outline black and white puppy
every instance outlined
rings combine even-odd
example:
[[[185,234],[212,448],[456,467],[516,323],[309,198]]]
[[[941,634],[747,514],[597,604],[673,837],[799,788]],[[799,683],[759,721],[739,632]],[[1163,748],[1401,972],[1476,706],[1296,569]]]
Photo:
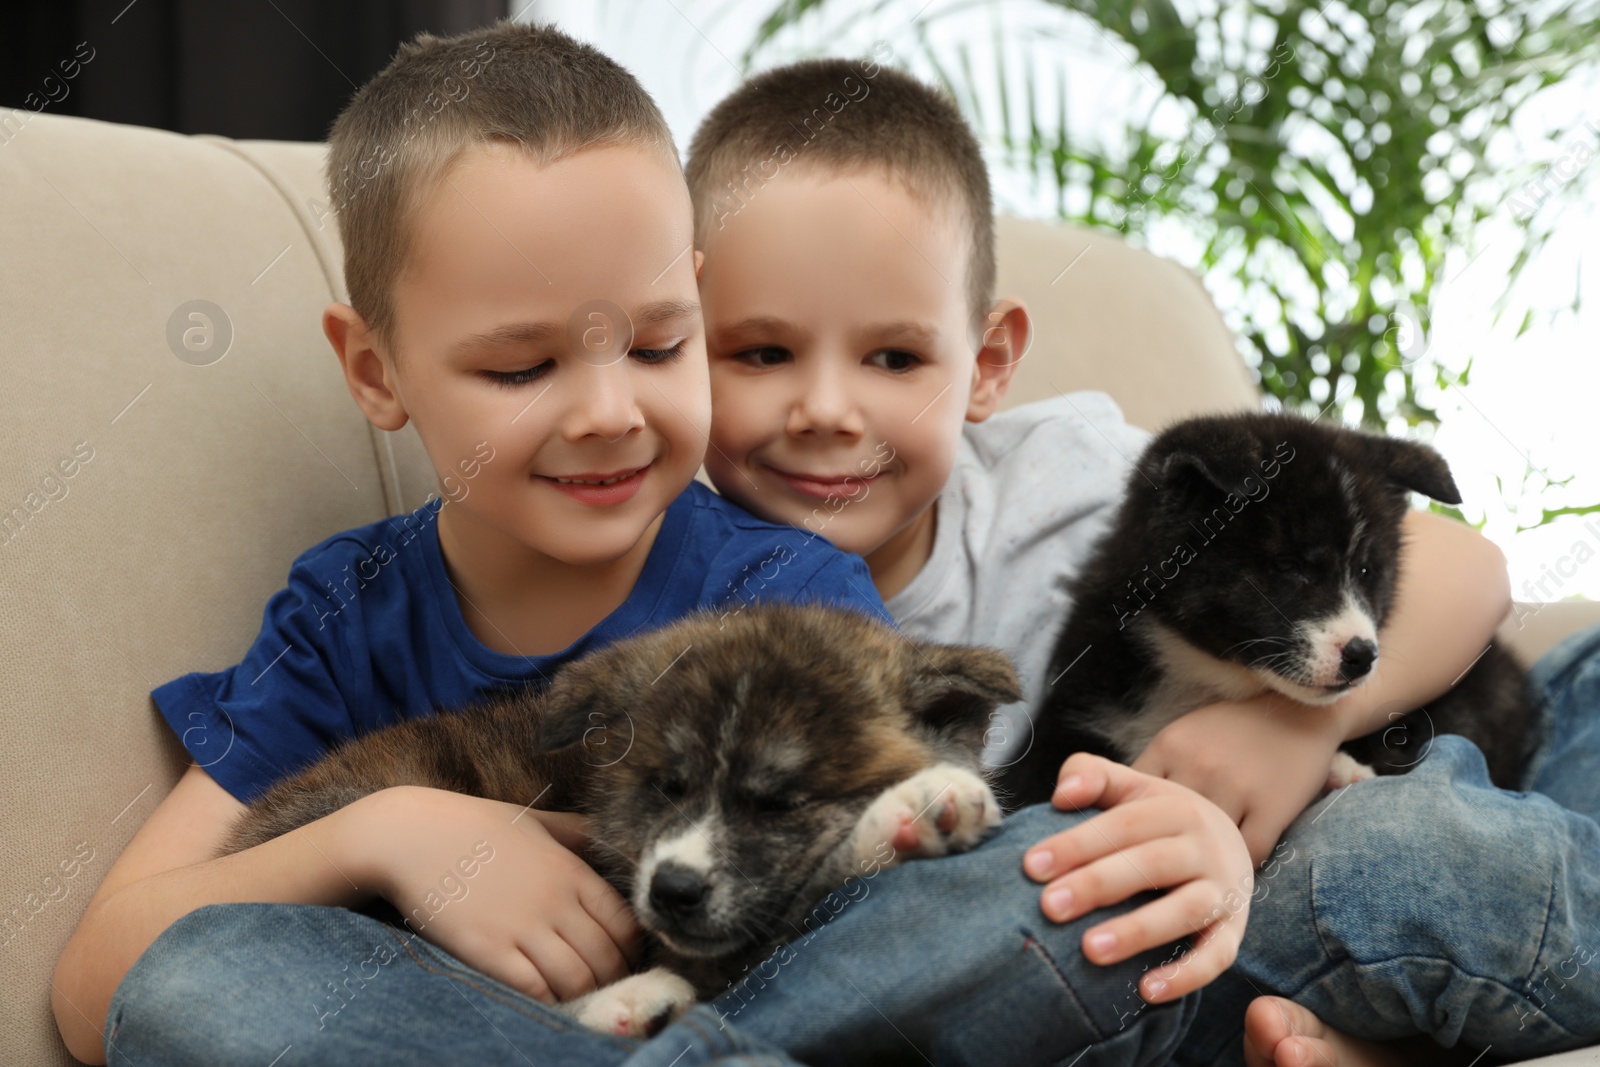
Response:
[[[388,727],[345,743],[308,768],[277,783],[242,814],[218,854],[232,853],[281,835],[386,787],[418,785],[588,816],[593,849],[586,858],[629,900],[648,935],[650,969],[560,1006],[587,1025],[631,1036],[647,1036],[819,922],[812,911],[830,891],[914,856],[936,856],[969,848],[1000,820],[999,806],[983,776],[980,759],[987,720],[996,707],[1022,698],[1013,664],[998,650],[914,641],[858,611],[810,604],[752,604],[730,619],[707,611],[598,650],[564,667],[543,692],[518,692]],[[394,922],[405,917],[379,906],[375,916]]]
[[[1410,490],[1453,505],[1461,499],[1444,459],[1424,444],[1360,432],[1286,413],[1245,413],[1184,419],[1154,437],[1134,467],[1121,508],[1081,571],[1067,582],[1074,605],[1054,647],[1027,754],[1001,772],[998,788],[1008,807],[1048,800],[1063,759],[1081,749],[1130,763],[1164,725],[1207,703],[1275,690],[1308,705],[1329,705],[1365,681],[1383,655],[1379,635],[1394,598],[1403,520]],[[1371,735],[1346,743],[1330,769],[1330,789],[1379,773],[1401,773],[1420,760],[1437,733],[1464,734],[1484,751],[1494,783],[1515,789],[1532,738],[1525,672],[1508,651],[1493,643],[1447,694]]]

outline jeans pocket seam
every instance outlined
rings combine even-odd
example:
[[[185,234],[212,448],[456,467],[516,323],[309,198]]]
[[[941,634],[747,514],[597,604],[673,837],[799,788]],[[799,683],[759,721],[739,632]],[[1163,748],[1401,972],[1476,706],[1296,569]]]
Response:
[[[1551,877],[1546,904],[1546,913],[1541,932],[1540,942],[1534,954],[1528,975],[1516,983],[1501,982],[1509,989],[1525,999],[1535,1003],[1536,1010],[1547,1019],[1547,1024],[1567,1033],[1571,1031],[1544,1012],[1543,1007],[1534,1000],[1534,974],[1549,942],[1556,891],[1555,876]]]
[[[1079,1009],[1081,1016],[1095,1035],[1095,1043],[1105,1040],[1107,1035],[1102,1032],[1089,1010],[1051,954],[1046,950],[1041,940],[1028,928],[1024,926],[1018,928],[1024,939],[1023,950],[1032,952],[1044,963],[1062,988]]]
[[[1313,929],[1316,935],[1324,957],[1335,962],[1337,958],[1327,938],[1326,924],[1320,920],[1317,896],[1316,860],[1314,856],[1307,855],[1307,889]],[[1341,954],[1354,962],[1348,951],[1341,950]]]
[[[1546,905],[1546,913],[1541,928],[1541,936],[1539,944],[1534,954],[1528,977],[1524,980],[1525,984],[1531,984],[1533,968],[1537,967],[1539,958],[1543,954],[1550,937],[1551,919],[1556,889],[1555,880],[1552,875],[1548,887]]]

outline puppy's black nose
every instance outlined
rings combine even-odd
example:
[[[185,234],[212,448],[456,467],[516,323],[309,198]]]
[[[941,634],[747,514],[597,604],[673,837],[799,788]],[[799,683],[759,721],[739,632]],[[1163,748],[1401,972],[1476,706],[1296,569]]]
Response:
[[[649,899],[652,907],[665,914],[681,916],[692,911],[700,905],[707,894],[709,887],[700,873],[680,864],[670,863],[658,866],[652,878]]]
[[[1342,679],[1352,681],[1367,674],[1377,655],[1377,646],[1367,639],[1357,637],[1347,642],[1342,649],[1339,673]]]

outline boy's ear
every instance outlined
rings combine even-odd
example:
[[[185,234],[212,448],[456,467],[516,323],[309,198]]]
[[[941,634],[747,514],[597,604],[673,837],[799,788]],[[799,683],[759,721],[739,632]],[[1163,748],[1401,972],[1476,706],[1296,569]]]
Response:
[[[695,276],[697,281],[699,280],[704,260],[704,252],[698,249],[694,251]]]
[[[334,301],[325,308],[322,319],[323,330],[339,359],[350,393],[371,423],[381,429],[393,431],[405,426],[408,417],[396,389],[392,360],[379,354],[375,335],[362,316],[350,305]]]
[[[966,420],[980,423],[995,412],[1019,365],[1031,346],[1032,340],[1031,319],[1024,304],[1016,298],[1002,298],[994,303],[982,317],[974,321],[976,350],[971,391]]]

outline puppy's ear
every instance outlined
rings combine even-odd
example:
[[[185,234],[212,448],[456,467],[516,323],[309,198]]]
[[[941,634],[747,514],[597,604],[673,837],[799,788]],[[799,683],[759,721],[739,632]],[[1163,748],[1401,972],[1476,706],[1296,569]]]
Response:
[[[913,717],[940,732],[980,745],[990,715],[996,707],[1021,700],[1023,696],[1013,661],[1003,653],[991,648],[939,644],[925,641],[911,641],[907,650],[907,703]]]
[[[1170,454],[1162,460],[1160,484],[1181,490],[1198,483],[1212,486],[1226,494],[1243,495],[1240,491],[1244,475],[1232,468],[1241,466],[1233,456],[1206,457],[1196,452],[1181,451]]]
[[[604,732],[609,726],[604,709],[589,701],[547,700],[539,725],[538,750],[545,753],[556,752],[588,739],[597,731]]]
[[[1169,450],[1155,462],[1154,481],[1159,485],[1185,495],[1198,489],[1209,497],[1213,488],[1225,494],[1248,497],[1251,487],[1250,480],[1260,481],[1259,471],[1264,453],[1263,445],[1256,432],[1240,420],[1222,417],[1201,417],[1180,424],[1163,432]]]
[[[1375,450],[1378,466],[1392,483],[1404,489],[1421,493],[1433,499],[1452,505],[1461,503],[1462,498],[1443,457],[1430,446],[1402,438],[1372,436],[1368,438],[1370,448]]]
[[[604,737],[614,724],[612,720],[619,706],[617,700],[597,685],[589,664],[581,660],[563,667],[545,693],[543,710],[538,725],[538,750],[546,753],[558,751],[580,743],[590,746],[604,743]]]

